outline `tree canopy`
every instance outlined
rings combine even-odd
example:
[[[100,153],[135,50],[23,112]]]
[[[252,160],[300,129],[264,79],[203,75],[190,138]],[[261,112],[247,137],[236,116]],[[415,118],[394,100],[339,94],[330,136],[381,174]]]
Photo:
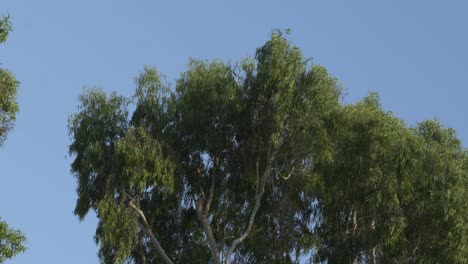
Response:
[[[19,82],[15,78],[11,72],[4,68],[0,68],[0,148],[2,147],[8,133],[13,127],[16,115],[19,109],[16,99]],[[2,263],[6,260],[25,250],[23,244],[25,240],[24,236],[20,231],[9,228],[8,224],[0,219],[0,263]],[[4,43],[7,39],[8,35],[11,30],[11,24],[8,17],[0,17],[0,44]]]
[[[128,99],[115,93],[108,94],[96,88],[86,90],[80,97],[79,111],[69,117],[69,130],[72,141],[69,150],[73,160],[71,170],[77,179],[77,199],[75,214],[82,220],[90,210],[95,211],[99,220],[95,238],[100,247],[99,257],[103,263],[296,263],[306,255],[316,262],[341,263],[382,263],[391,262],[425,263],[447,261],[460,264],[468,260],[467,234],[467,189],[468,155],[452,130],[443,128],[438,121],[425,121],[412,128],[381,108],[377,94],[372,94],[356,104],[342,104],[340,83],[323,68],[303,56],[299,48],[290,43],[283,32],[278,31],[251,57],[234,64],[227,64],[221,61],[190,60],[187,68],[172,87],[156,69],[147,67],[136,79],[135,95]]]

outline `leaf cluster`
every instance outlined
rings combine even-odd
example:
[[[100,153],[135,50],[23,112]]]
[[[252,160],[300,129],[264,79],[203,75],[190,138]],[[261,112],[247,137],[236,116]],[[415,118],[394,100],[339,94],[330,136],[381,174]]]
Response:
[[[18,230],[11,229],[8,224],[0,219],[0,263],[4,263],[3,262],[26,250],[24,243],[26,240],[25,236]]]

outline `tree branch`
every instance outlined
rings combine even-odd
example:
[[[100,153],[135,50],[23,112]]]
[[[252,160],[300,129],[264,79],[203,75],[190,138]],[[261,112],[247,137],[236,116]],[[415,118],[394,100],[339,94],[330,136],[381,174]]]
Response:
[[[202,190],[202,194],[199,199],[195,199],[195,206],[197,217],[202,224],[203,231],[208,241],[209,247],[212,253],[212,256],[215,264],[221,264],[220,252],[212,231],[210,224],[207,217],[210,209],[210,206],[214,196],[215,180],[215,172],[211,176],[211,184],[209,192],[207,198]],[[219,161],[217,157],[215,165],[217,168]]]
[[[249,235],[252,229],[256,214],[260,206],[261,199],[264,193],[264,190],[263,190],[255,196],[255,205],[250,216],[247,229],[245,231],[242,235],[233,241],[229,249],[226,254],[225,259],[225,263],[228,264],[230,263],[230,256],[238,245],[239,244]]]
[[[205,202],[203,208],[204,213],[207,214],[208,214],[209,210],[210,210],[210,206],[213,199],[214,194],[215,180],[215,176],[214,174],[210,177],[212,178],[211,185],[209,192],[208,197]]]
[[[256,166],[256,193],[259,193],[260,183],[260,177],[259,164],[259,160],[257,157]]]
[[[267,166],[262,176],[260,187],[255,196],[255,202],[254,207],[249,218],[248,224],[246,229],[241,236],[234,240],[228,250],[225,256],[225,264],[230,264],[231,262],[230,257],[234,251],[237,246],[251,233],[256,215],[260,206],[261,200],[263,195],[265,191],[265,186],[268,179],[270,175],[271,170],[273,161],[276,155],[277,151],[276,151],[269,157],[268,161]],[[258,162],[257,164],[257,172],[258,170]]]
[[[139,216],[141,220],[140,224],[144,232],[148,235],[155,246],[157,250],[166,264],[173,264],[173,263],[167,255],[157,239],[153,233],[150,226],[149,225],[143,212],[134,204],[133,200],[131,200],[128,204]]]

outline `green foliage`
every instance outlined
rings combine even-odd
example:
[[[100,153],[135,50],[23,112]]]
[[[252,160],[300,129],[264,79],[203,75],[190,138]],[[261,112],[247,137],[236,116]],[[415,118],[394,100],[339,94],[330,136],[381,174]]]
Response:
[[[69,127],[71,139],[70,155],[74,157],[71,169],[78,181],[76,213],[81,219],[91,210],[96,211],[100,222],[96,234],[96,241],[100,246],[100,255],[102,263],[230,263],[297,263],[302,256],[310,254],[316,262],[341,263],[363,262],[368,263],[414,263],[441,262],[462,263],[467,260],[467,214],[466,199],[468,158],[452,130],[443,128],[435,121],[422,122],[417,128],[408,128],[405,123],[382,108],[377,95],[372,94],[354,105],[340,105],[341,86],[321,65],[312,66],[279,30],[254,55],[231,66],[220,61],[190,60],[187,69],[171,88],[156,69],[146,67],[136,80],[136,92],[132,98],[126,98],[97,89],[86,90],[80,98],[79,112],[70,117]]]
[[[7,136],[7,134],[13,126],[15,120],[16,114],[19,109],[16,99],[19,82],[15,78],[11,72],[6,69],[0,68],[0,148],[3,144],[3,143]],[[0,43],[4,43],[6,41],[8,34],[11,30],[11,24],[8,17],[0,18]]]
[[[419,157],[412,165],[413,171],[411,196],[406,197],[403,201],[403,208],[406,213],[408,225],[405,231],[408,242],[408,255],[413,262],[424,263],[437,263],[443,260],[449,263],[463,263],[468,261],[468,250],[466,242],[468,237],[467,226],[468,218],[467,209],[467,172],[466,161],[468,157],[467,152],[462,149],[461,142],[456,138],[454,130],[443,128],[438,121],[430,121],[421,122],[413,131],[418,141],[418,149],[413,149],[413,156]]]
[[[104,247],[101,249],[100,256],[104,263],[123,263],[132,250],[131,245],[135,243],[138,237],[137,230],[137,223],[135,219],[128,210],[125,210],[125,207],[119,206],[113,198],[114,197],[105,197],[96,207],[97,215],[101,220],[98,227],[95,239],[97,243],[101,243]]]
[[[336,263],[374,262],[437,263],[441,262],[456,263],[465,263],[468,259],[466,240],[468,236],[466,227],[467,219],[466,193],[467,187],[466,155],[452,129],[445,129],[436,121],[424,121],[414,129],[407,128],[405,124],[390,113],[383,111],[374,93],[361,102],[344,108],[333,138],[336,147],[329,163],[323,163],[317,166],[317,174],[322,175],[317,187],[320,191],[316,197],[320,213],[318,223],[315,230],[319,238],[318,253],[315,257],[316,261],[326,261]]]
[[[127,119],[127,111],[125,108],[128,103],[124,98],[112,95],[108,99],[103,92],[99,90],[93,90],[80,97],[84,111],[74,116],[71,125],[70,133],[75,137],[80,138],[80,142],[74,142],[70,147],[70,153],[79,153],[72,165],[72,171],[81,168],[81,173],[88,177],[79,177],[80,183],[78,188],[79,198],[74,212],[82,219],[90,209],[92,202],[102,200],[115,183],[116,179],[111,177],[104,178],[103,174],[112,174],[113,169],[112,162],[112,158],[115,152],[115,145],[114,140],[122,137],[126,133]]]
[[[1,17],[0,20],[0,43],[4,43],[7,40],[9,32],[12,31],[12,26],[8,16],[4,17]]]
[[[24,243],[26,240],[25,236],[18,230],[11,229],[6,222],[2,221],[0,217],[0,264],[7,260],[22,252],[26,250]]]
[[[4,141],[7,137],[7,133],[12,129],[19,107],[16,101],[17,91],[19,83],[15,78],[10,71],[0,68],[0,146],[2,146]]]
[[[390,113],[383,111],[380,106],[377,95],[373,94],[357,104],[346,106],[339,117],[333,138],[335,147],[331,159],[317,166],[317,171],[322,177],[319,185],[318,206],[321,213],[319,223],[316,230],[319,235],[321,245],[317,255],[318,259],[344,263],[351,263],[360,258],[370,258],[372,248],[378,248],[387,252],[387,247],[391,248],[400,243],[401,235],[405,226],[405,220],[399,207],[398,191],[399,187],[397,167],[395,165],[400,155],[400,142],[405,136],[405,125]]]
[[[121,173],[117,185],[122,188],[127,188],[131,190],[131,193],[141,193],[154,186],[160,186],[169,192],[173,189],[173,179],[170,177],[173,175],[174,165],[169,161],[165,159],[161,159],[164,155],[160,144],[149,136],[142,127],[134,129],[129,129],[125,137],[118,141],[115,147],[116,154],[114,159],[118,161],[119,170]]]

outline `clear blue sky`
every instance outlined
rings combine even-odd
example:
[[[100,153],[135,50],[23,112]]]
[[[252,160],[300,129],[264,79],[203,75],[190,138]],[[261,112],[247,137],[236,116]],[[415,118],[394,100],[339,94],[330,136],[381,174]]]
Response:
[[[76,110],[77,98],[84,86],[98,86],[108,91],[114,90],[129,96],[134,90],[133,78],[142,70],[144,65],[156,66],[173,81],[185,68],[189,58],[210,59],[217,58],[232,62],[242,57],[252,56],[257,48],[265,42],[273,28],[292,28],[291,40],[318,64],[323,65],[340,80],[347,92],[346,102],[354,102],[372,90],[380,93],[384,107],[413,125],[420,120],[438,117],[444,125],[455,128],[465,147],[468,143],[468,2],[464,1],[243,1],[192,1],[44,0],[40,1],[4,0],[0,2],[0,15],[10,14],[14,28],[6,45],[0,46],[0,65],[12,70],[21,84],[19,95],[20,111],[15,128],[0,151],[0,216],[14,227],[22,229],[28,237],[27,252],[6,263],[98,263],[93,236],[97,221],[91,214],[82,223],[72,214],[76,199],[75,180],[69,172],[67,117]]]

